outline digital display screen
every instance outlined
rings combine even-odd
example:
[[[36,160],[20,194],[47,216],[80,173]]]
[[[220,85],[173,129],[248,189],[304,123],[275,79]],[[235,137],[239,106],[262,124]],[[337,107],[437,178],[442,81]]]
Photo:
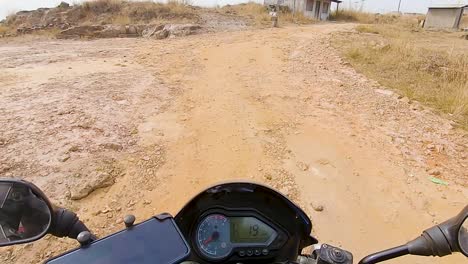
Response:
[[[232,243],[252,243],[256,244],[259,243],[265,243],[269,242],[275,238],[277,234],[271,227],[257,219],[253,217],[231,217],[230,220],[230,239]]]

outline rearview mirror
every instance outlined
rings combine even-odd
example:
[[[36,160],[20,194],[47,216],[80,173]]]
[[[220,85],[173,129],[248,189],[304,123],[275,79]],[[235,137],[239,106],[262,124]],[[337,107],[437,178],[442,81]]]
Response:
[[[48,231],[52,223],[53,207],[41,190],[33,184],[22,180],[4,179],[0,179],[0,247],[11,245],[31,242],[42,238]]]
[[[460,227],[458,234],[458,241],[460,249],[461,252],[466,256],[468,256],[468,217],[465,217],[465,219],[463,223]]]
[[[406,255],[433,256],[438,256],[440,257],[448,255],[458,251],[468,257],[468,204],[458,215],[440,224],[425,230],[421,236],[403,245],[369,255],[360,261],[359,264],[372,264],[384,261]]]

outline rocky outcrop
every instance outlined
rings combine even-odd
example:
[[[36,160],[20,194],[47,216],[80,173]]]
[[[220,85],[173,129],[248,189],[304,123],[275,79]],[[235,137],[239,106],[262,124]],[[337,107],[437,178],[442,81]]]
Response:
[[[62,8],[57,8],[53,9],[45,8],[41,8],[34,11],[21,11],[12,16],[7,17],[5,24],[16,27],[18,34],[23,34],[30,33],[37,30],[50,29],[48,28],[66,29],[74,25],[69,20],[67,15],[70,8],[68,7],[64,7]]]
[[[132,34],[121,32],[121,25],[128,25],[130,30],[135,29],[135,25],[144,24],[148,26],[153,21],[161,20],[170,21],[186,21],[186,23],[197,23],[199,17],[195,9],[189,6],[178,6],[175,10],[173,6],[148,2],[116,1],[90,1],[85,3],[71,5],[66,2],[61,2],[56,8],[41,8],[31,11],[21,11],[8,16],[3,22],[6,27],[17,29],[17,34],[24,34],[31,33],[37,30],[52,29],[56,29],[65,30],[74,27],[88,25],[82,30],[92,30],[100,31],[105,30],[104,35],[113,35],[117,32],[126,36],[131,36]],[[101,29],[96,26],[89,27],[89,25],[113,25],[113,27],[108,27]],[[120,22],[116,24],[116,20],[125,18],[127,23]],[[81,30],[75,28],[73,31]]]
[[[61,31],[56,38],[63,39],[88,38],[121,38],[138,37],[142,35],[142,31],[147,27],[144,25],[93,25],[89,26],[77,26]]]
[[[201,30],[201,26],[190,24],[170,24],[166,25],[101,25],[81,26],[77,26],[61,31],[56,38],[63,39],[92,38],[119,38],[140,37],[142,36],[148,38],[163,39],[172,36],[184,36],[194,34]]]
[[[195,34],[199,32],[203,28],[199,25],[191,24],[170,24],[166,25],[162,25],[150,27],[143,31],[142,37],[147,38],[163,39],[172,36],[185,36]]]

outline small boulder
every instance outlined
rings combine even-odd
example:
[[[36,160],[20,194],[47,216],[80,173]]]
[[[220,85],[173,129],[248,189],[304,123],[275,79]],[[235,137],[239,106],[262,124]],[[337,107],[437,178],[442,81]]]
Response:
[[[105,143],[100,145],[102,146],[102,147],[106,149],[110,149],[116,151],[121,151],[123,148],[123,146],[119,144],[115,143]]]
[[[158,39],[164,39],[168,37],[169,35],[169,31],[165,30],[167,29],[164,29],[160,30],[156,32],[152,35],[153,38]]]
[[[160,25],[151,27],[148,28],[143,30],[142,32],[142,36],[146,38],[148,38],[152,37],[155,33],[164,29],[164,25]]]
[[[411,100],[407,97],[403,97],[399,100],[404,103],[409,104],[411,103]]]
[[[380,89],[375,89],[374,91],[377,93],[387,96],[389,96],[393,95],[393,91]]]
[[[62,155],[57,159],[61,162],[65,162],[70,159],[70,155],[68,154],[64,154]]]
[[[437,169],[432,169],[428,171],[429,175],[436,176],[442,175],[441,174],[441,172]]]
[[[324,206],[319,204],[312,203],[311,205],[314,210],[318,212],[322,212],[324,210]]]
[[[299,162],[296,164],[299,169],[303,171],[307,171],[309,169],[309,165],[303,162]]]

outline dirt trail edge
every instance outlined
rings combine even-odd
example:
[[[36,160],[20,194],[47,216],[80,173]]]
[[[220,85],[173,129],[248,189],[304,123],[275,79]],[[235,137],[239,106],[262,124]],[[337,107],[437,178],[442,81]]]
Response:
[[[137,45],[128,40],[101,40],[96,42],[104,54],[108,43],[117,52],[125,55],[126,72],[122,72],[119,67],[102,73],[100,87],[115,82],[114,78],[124,77],[131,90],[125,91],[119,86],[119,96],[116,100],[127,107],[124,116],[128,123],[115,126],[129,132],[123,136],[115,135],[114,140],[125,139],[104,169],[116,178],[110,187],[98,189],[81,199],[72,201],[58,195],[53,197],[54,201],[71,206],[100,235],[123,228],[121,217],[132,212],[139,221],[161,212],[176,213],[197,192],[220,181],[245,180],[260,182],[276,188],[299,204],[313,220],[314,234],[322,242],[340,246],[354,253],[356,261],[369,253],[398,245],[420,234],[422,230],[455,215],[466,203],[468,197],[466,159],[467,135],[427,109],[401,101],[397,95],[359,74],[339,58],[328,42],[332,34],[352,29],[352,25],[324,25],[210,34],[162,41],[139,40]],[[48,238],[38,243],[8,251],[7,263],[33,263],[32,254],[44,258],[76,245],[63,239]],[[462,256],[451,256],[444,259],[429,259],[433,263],[463,264],[466,260]],[[428,258],[407,257],[389,263],[428,263]],[[436,185],[428,179],[431,174],[446,180],[450,185]],[[58,179],[43,176],[40,183],[43,188],[55,183]],[[66,168],[82,164],[74,161],[73,153]],[[0,80],[11,85],[12,74]],[[110,116],[120,113],[117,105],[114,112],[100,114]],[[57,174],[61,181],[67,181],[67,174]],[[130,49],[115,49],[123,45]],[[96,98],[106,97],[96,93]]]

